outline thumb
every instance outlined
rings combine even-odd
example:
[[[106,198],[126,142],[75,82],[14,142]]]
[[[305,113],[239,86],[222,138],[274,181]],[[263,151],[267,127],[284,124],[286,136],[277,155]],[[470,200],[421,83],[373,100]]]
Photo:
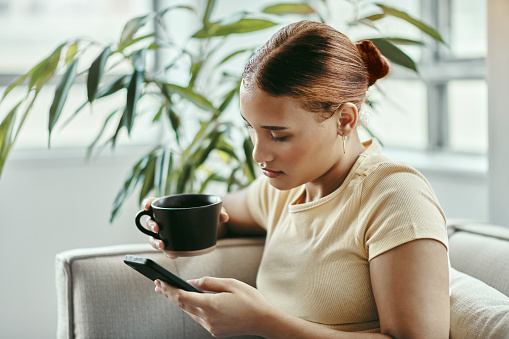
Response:
[[[214,292],[218,293],[225,292],[232,292],[236,281],[235,279],[210,277],[207,276],[200,279],[191,280],[187,281],[194,286],[204,291]]]

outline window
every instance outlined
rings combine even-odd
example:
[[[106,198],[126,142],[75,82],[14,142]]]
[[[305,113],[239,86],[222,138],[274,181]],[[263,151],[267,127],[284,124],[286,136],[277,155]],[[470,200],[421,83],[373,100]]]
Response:
[[[397,65],[392,67],[391,76],[380,81],[368,94],[368,98],[376,104],[369,128],[387,146],[432,151],[449,151],[465,153],[486,154],[488,145],[487,118],[487,87],[485,79],[486,35],[486,1],[468,0],[426,1],[422,0],[404,1],[393,0],[383,2],[388,5],[406,12],[437,29],[447,43],[447,46],[435,42],[407,23],[397,19],[391,18],[379,26],[384,36],[398,36],[425,42],[426,46],[422,48],[404,45],[399,47],[414,59],[418,64],[420,76]],[[354,39],[373,37],[373,31],[366,29],[350,33]]]
[[[137,15],[145,14],[152,10],[152,1],[122,0],[0,0],[0,92],[0,96],[9,84],[47,56],[61,43],[71,38],[89,38],[107,44],[117,42],[126,22]],[[88,107],[70,124],[74,127],[60,131],[59,125],[67,119],[64,115],[58,123],[52,136],[52,147],[87,146],[93,141],[103,125],[104,120],[111,112],[112,107],[117,107],[116,101],[122,98],[113,96],[109,100],[94,106],[92,112]],[[15,144],[15,148],[47,148],[47,138],[48,112],[52,101],[56,85],[54,80],[53,84],[44,89],[39,96]],[[69,117],[86,99],[86,79],[78,76],[76,85],[70,92],[63,113]],[[124,138],[118,143],[144,143],[153,138],[154,133],[150,130],[151,124],[147,121],[146,127],[133,132],[131,140]],[[6,113],[26,91],[26,88],[19,88],[12,92],[1,105],[0,117],[4,117]],[[83,61],[83,67],[90,65],[93,59]],[[97,54],[102,50],[98,45]],[[90,119],[90,114],[95,115],[94,119]]]

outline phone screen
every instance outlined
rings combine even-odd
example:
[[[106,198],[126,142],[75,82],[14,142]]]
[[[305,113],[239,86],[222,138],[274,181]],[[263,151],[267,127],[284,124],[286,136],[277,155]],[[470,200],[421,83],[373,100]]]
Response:
[[[129,266],[153,281],[157,279],[161,280],[175,287],[188,291],[200,293],[204,293],[204,292],[195,287],[173,273],[150,259],[142,257],[131,255],[125,255],[124,262]]]

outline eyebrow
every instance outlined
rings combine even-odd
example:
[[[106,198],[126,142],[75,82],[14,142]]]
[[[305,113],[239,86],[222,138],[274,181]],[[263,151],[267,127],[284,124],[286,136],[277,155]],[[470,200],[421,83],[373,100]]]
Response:
[[[277,131],[287,130],[288,128],[289,127],[279,126],[271,126],[265,125],[260,127],[263,129]],[[241,112],[240,114],[241,116],[246,123],[248,123],[248,122],[242,114]]]

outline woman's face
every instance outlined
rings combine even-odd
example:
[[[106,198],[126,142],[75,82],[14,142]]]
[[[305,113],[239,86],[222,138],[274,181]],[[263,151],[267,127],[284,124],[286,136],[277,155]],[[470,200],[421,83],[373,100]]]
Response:
[[[253,155],[254,160],[261,166],[263,174],[267,176],[272,185],[281,190],[287,190],[309,182],[318,183],[333,172],[334,168],[338,165],[342,155],[342,148],[338,146],[342,139],[338,132],[338,121],[334,116],[322,122],[316,119],[316,113],[310,112],[303,109],[296,100],[289,97],[274,97],[255,87],[247,91],[241,85],[240,98],[240,105],[241,113],[247,125],[254,146]]]

